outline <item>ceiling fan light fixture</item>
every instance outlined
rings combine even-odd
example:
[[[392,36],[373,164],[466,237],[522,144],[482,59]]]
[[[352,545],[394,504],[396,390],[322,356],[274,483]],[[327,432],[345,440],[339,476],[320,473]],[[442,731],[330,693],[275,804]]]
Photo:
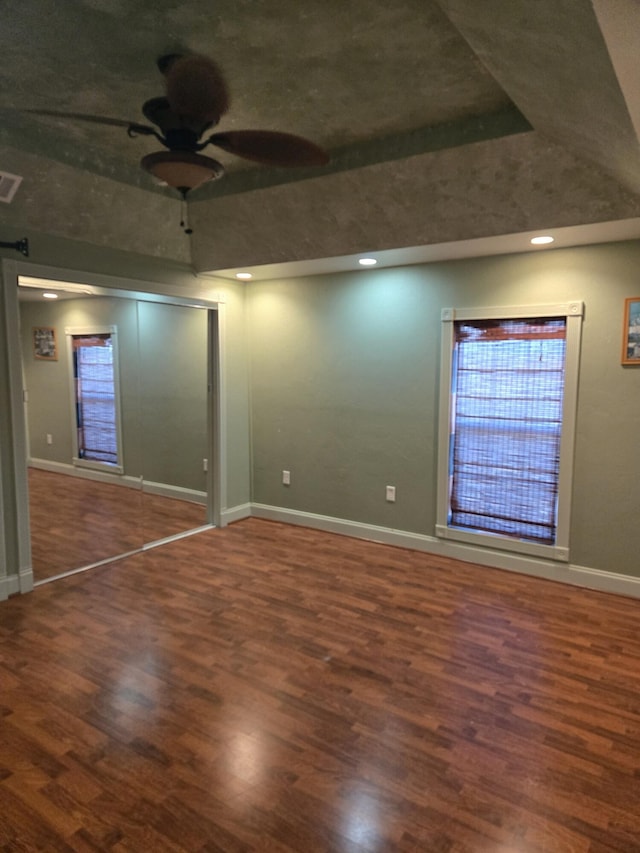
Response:
[[[144,156],[141,161],[141,166],[157,180],[170,186],[185,194],[209,181],[220,178],[224,173],[224,168],[219,162],[211,158],[190,151],[160,151]]]

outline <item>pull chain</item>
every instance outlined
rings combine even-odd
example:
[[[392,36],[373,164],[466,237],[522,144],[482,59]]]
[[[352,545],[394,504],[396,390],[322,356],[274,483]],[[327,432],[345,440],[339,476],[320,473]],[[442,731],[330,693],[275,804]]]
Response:
[[[181,210],[181,215],[180,226],[184,229],[185,234],[190,235],[193,233],[193,229],[189,226],[188,215],[188,209],[186,197],[187,191],[183,189],[182,193]]]

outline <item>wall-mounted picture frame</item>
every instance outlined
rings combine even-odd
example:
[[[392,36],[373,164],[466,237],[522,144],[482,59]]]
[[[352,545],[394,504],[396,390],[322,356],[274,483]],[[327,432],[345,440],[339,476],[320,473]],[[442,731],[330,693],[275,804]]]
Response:
[[[625,301],[623,327],[622,354],[621,361],[623,365],[635,365],[640,366],[640,296],[627,298]]]
[[[54,361],[58,361],[58,352],[56,335],[56,331],[54,327],[33,327],[33,348],[34,358],[39,360]]]

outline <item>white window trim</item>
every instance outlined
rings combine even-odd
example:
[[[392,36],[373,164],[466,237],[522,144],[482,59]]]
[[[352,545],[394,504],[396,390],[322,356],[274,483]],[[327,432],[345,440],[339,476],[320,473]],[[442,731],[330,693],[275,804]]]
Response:
[[[568,303],[469,309],[446,308],[442,310],[441,362],[438,437],[438,458],[436,536],[480,547],[511,551],[530,556],[567,562],[569,558],[569,535],[578,385],[580,347],[584,306],[582,301]],[[563,403],[558,492],[557,531],[555,546],[533,543],[491,533],[465,531],[448,526],[450,483],[449,463],[451,448],[451,398],[454,333],[454,320],[509,319],[526,319],[536,317],[566,317],[565,383]]]
[[[70,395],[73,455],[72,462],[76,467],[118,474],[124,474],[122,434],[118,344],[117,337],[117,327],[113,325],[105,325],[103,326],[65,327],[65,334],[67,339],[68,361],[70,368]],[[76,401],[73,370],[73,336],[82,336],[103,335],[110,334],[112,343],[115,395],[116,433],[119,465],[115,465],[94,460],[87,460],[79,457],[77,426]]]

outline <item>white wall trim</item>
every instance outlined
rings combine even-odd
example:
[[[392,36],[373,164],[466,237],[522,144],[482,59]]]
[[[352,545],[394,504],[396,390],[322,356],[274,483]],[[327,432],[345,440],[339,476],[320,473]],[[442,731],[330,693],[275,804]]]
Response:
[[[491,541],[495,550],[511,552],[526,556],[540,558],[544,560],[569,562],[569,547],[546,545],[521,540],[487,532],[480,533],[456,528],[445,525],[436,524],[435,528],[436,536],[440,538],[480,547],[481,551]]]
[[[583,587],[610,593],[640,598],[640,578],[576,565],[568,565],[570,576],[567,582]]]
[[[223,510],[221,514],[221,521],[223,526],[248,518],[253,514],[252,509],[252,504],[246,503],[234,507]]]
[[[207,492],[166,484],[144,480],[142,481],[143,489],[147,493],[169,498],[188,501],[206,505],[208,497]]]
[[[3,601],[20,592],[19,576],[16,574],[15,574],[0,578],[0,601]]]
[[[226,400],[227,386],[226,363],[226,305],[219,304],[216,312],[209,312],[208,327],[209,352],[208,357],[208,391],[207,400],[209,448],[209,461],[207,477],[207,516],[210,522],[216,526],[224,526],[222,511],[226,505],[227,493],[227,405]],[[216,477],[212,476],[215,469]]]
[[[14,495],[17,514],[17,551],[18,563],[14,570],[18,575],[22,572],[30,570],[32,565],[26,459],[28,454],[23,380],[24,380],[20,338],[20,318],[17,287],[19,264],[16,260],[2,260],[2,267],[8,358],[8,376],[11,412],[11,424],[13,435],[12,458],[14,477]],[[9,575],[9,566],[5,570]]]
[[[31,592],[34,587],[34,577],[32,567],[27,569],[23,569],[19,572],[18,579],[18,585],[20,593],[24,593]]]
[[[450,465],[453,431],[452,425],[454,361],[454,321],[459,320],[527,318],[532,317],[566,317],[565,371],[558,484],[558,495],[555,546],[543,545],[514,539],[502,541],[504,549],[527,556],[553,561],[569,559],[569,530],[575,435],[576,428],[580,349],[584,304],[581,300],[568,303],[467,309],[445,308],[441,310],[441,361],[438,412],[437,507],[436,532],[440,536],[461,541],[471,545],[480,543],[485,534],[449,527],[451,478]]]
[[[425,535],[279,507],[253,503],[251,507],[251,515],[259,518],[304,526],[329,532],[420,551],[438,556],[443,556],[488,567],[517,572],[538,578],[556,581],[594,590],[640,598],[640,578],[559,562],[523,556],[441,539]]]
[[[34,580],[32,568],[24,568],[17,574],[10,575],[0,578],[0,601],[3,601],[15,594],[31,592],[34,586]]]

